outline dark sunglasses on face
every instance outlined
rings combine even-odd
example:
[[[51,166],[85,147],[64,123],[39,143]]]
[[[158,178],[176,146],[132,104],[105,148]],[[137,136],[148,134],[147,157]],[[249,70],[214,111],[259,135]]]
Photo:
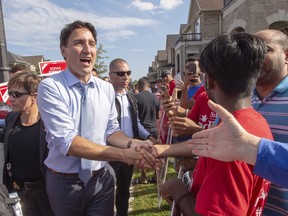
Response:
[[[118,71],[116,72],[110,72],[113,73],[117,74],[117,76],[123,77],[126,73],[128,77],[129,76],[131,75],[131,71]]]
[[[18,98],[22,96],[23,95],[30,95],[30,93],[26,92],[11,91],[8,91],[8,95],[13,97],[14,98]]]

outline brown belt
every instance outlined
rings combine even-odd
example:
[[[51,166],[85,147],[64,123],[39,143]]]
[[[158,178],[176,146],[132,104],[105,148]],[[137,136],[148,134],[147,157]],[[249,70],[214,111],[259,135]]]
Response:
[[[65,177],[66,176],[78,176],[78,173],[66,173],[58,172],[52,169],[48,168],[49,171],[56,174],[61,175]],[[92,171],[92,176],[94,176],[101,172],[104,168],[103,166],[102,168],[101,168],[98,170]]]
[[[12,186],[14,190],[19,191],[24,188],[25,189],[31,189],[36,188],[45,187],[45,185],[44,181],[30,182],[24,182],[22,183],[16,180],[13,180],[12,185]]]

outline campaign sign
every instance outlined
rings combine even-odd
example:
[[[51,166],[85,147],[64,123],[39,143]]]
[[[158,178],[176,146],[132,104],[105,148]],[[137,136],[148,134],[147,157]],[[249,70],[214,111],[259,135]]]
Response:
[[[66,69],[67,64],[65,60],[62,60],[58,61],[49,61],[39,62],[39,67],[41,75],[46,75],[58,73]]]
[[[3,82],[5,83],[0,83],[0,102],[7,102],[7,101],[9,97],[8,93],[8,89],[7,82]]]

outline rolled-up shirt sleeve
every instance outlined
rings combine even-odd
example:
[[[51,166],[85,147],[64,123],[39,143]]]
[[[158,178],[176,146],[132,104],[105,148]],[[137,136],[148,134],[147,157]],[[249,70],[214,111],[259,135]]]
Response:
[[[55,147],[64,155],[66,155],[69,149],[74,138],[78,134],[78,130],[74,126],[74,122],[73,118],[69,112],[68,104],[65,103],[64,95],[66,91],[55,84],[52,79],[48,79],[41,82],[38,89],[38,100],[37,98],[40,113],[45,125],[46,131],[47,132],[46,139],[51,148],[52,144]]]
[[[274,184],[278,185],[282,187],[288,187],[288,168],[287,164],[288,160],[288,144],[274,141],[262,138],[259,145],[257,154],[257,158],[256,163],[254,169],[254,173],[270,181]]]

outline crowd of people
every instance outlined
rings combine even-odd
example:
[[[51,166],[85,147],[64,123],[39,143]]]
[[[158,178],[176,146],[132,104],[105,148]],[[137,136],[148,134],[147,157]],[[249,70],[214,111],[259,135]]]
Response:
[[[128,62],[120,57],[111,61],[109,67],[109,75],[100,79],[94,66],[96,59],[97,32],[94,26],[90,23],[77,20],[64,26],[60,34],[60,51],[67,64],[67,68],[62,72],[46,78],[41,78],[22,66],[16,66],[10,69],[11,76],[8,85],[8,103],[12,108],[5,118],[4,132],[0,137],[0,141],[4,143],[4,154],[3,181],[9,192],[17,192],[21,200],[22,211],[24,216],[102,215],[113,216],[115,206],[117,216],[128,216],[130,189],[132,183],[146,183],[155,181],[157,172],[163,165],[163,158],[175,157],[175,169],[183,174],[183,178],[170,178],[159,187],[160,195],[170,204],[173,216],[210,215],[288,215],[287,165],[288,145],[287,109],[288,79],[288,35],[278,30],[263,30],[253,34],[243,33],[223,34],[210,41],[198,57],[188,58],[185,62],[185,69],[174,78],[172,69],[163,69],[156,80],[150,80],[146,77],[140,78],[136,86],[131,86],[131,70]],[[148,180],[146,176],[147,169],[155,169],[154,181]],[[141,175],[139,179],[131,179],[135,168],[140,169]]]

